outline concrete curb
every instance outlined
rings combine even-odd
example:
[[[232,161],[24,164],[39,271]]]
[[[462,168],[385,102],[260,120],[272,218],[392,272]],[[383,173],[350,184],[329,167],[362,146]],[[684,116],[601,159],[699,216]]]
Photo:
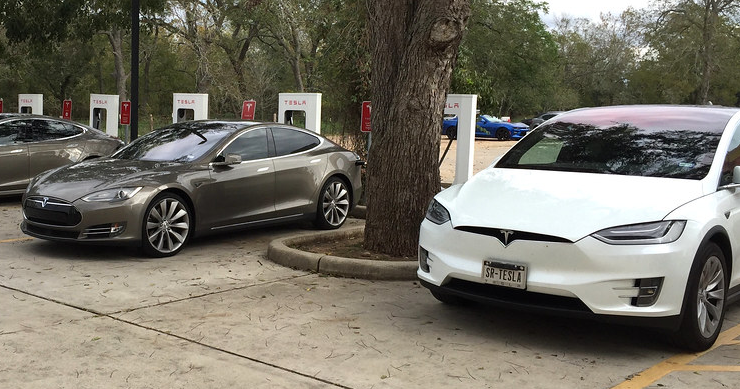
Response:
[[[268,247],[267,256],[269,260],[282,265],[293,268],[338,276],[377,280],[416,280],[417,261],[382,261],[339,257],[302,251],[289,247],[289,245],[294,245],[325,238],[337,238],[358,236],[364,233],[364,225],[340,230],[299,235],[281,238],[271,241]]]

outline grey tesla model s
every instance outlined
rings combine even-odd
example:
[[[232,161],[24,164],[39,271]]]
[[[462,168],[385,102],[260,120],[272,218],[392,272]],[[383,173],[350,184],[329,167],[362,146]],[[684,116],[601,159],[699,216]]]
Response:
[[[123,146],[123,142],[96,129],[66,120],[46,116],[15,113],[0,114],[0,195],[17,195],[23,193],[31,178],[46,170],[92,158],[109,155]]]
[[[191,237],[251,226],[310,219],[322,230],[341,227],[352,207],[358,202],[362,188],[360,176],[363,163],[357,155],[314,133],[282,124],[238,121],[217,121],[209,120],[178,123],[154,131],[137,139],[108,158],[87,161],[45,172],[31,181],[23,197],[23,221],[20,228],[28,235],[49,240],[112,244],[117,243],[139,245],[150,256],[170,256],[179,252]]]

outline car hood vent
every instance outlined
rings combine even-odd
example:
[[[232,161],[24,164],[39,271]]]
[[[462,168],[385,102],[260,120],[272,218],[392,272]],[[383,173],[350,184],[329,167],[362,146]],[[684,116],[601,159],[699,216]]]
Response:
[[[456,230],[494,237],[498,239],[506,247],[514,241],[521,240],[560,243],[574,243],[566,238],[522,231],[509,230],[501,228],[478,227],[474,226],[456,226]]]

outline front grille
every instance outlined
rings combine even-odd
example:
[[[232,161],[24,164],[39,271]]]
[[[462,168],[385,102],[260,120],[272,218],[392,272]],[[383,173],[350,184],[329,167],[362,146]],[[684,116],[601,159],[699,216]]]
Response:
[[[62,231],[41,227],[34,225],[26,223],[26,229],[32,234],[52,238],[77,239],[79,234],[73,231]]]
[[[561,237],[547,235],[521,231],[516,231],[496,228],[469,226],[459,226],[454,229],[462,231],[489,236],[494,237],[506,245],[507,245],[516,240],[521,240],[545,242],[558,243],[574,243],[571,241]]]
[[[24,213],[27,219],[34,222],[48,225],[61,226],[74,226],[80,223],[82,216],[76,208],[71,204],[65,201],[61,200],[43,197],[29,197],[24,204]]]
[[[564,312],[568,312],[593,313],[579,298],[552,295],[530,292],[529,291],[473,282],[457,279],[452,279],[449,283],[444,285],[445,289],[452,290],[464,295],[475,298],[475,296],[490,303],[497,302],[504,305],[515,306],[522,308],[536,308]]]

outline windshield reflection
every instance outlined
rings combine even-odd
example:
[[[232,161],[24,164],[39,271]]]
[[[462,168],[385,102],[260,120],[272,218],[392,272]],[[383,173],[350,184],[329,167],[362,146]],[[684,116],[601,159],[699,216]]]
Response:
[[[112,157],[118,159],[166,162],[189,162],[199,158],[205,154],[215,146],[224,138],[244,126],[233,123],[225,123],[213,122],[209,123],[188,122],[184,123],[178,123],[154,131],[139,138],[116,153]]]
[[[709,171],[722,131],[713,131],[669,128],[664,130],[652,128],[644,129],[628,123],[621,123],[603,127],[584,123],[557,122],[539,128],[519,143],[498,162],[497,167],[584,172],[641,176],[699,179],[704,178]]]

